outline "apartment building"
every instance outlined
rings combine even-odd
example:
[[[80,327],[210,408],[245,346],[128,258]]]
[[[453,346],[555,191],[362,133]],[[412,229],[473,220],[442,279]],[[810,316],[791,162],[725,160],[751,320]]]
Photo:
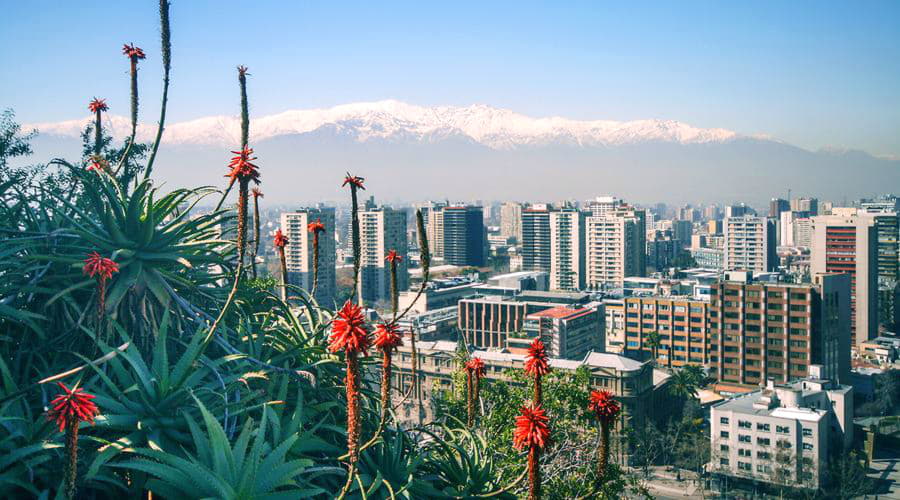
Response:
[[[443,237],[443,251],[444,261],[450,265],[481,267],[487,265],[486,252],[486,232],[484,227],[482,206],[447,206],[442,211]]]
[[[775,252],[774,224],[762,217],[746,216],[728,217],[723,221],[724,237],[724,270],[735,270],[761,272],[770,271],[776,269],[777,259]]]
[[[610,353],[625,354],[626,347],[625,320],[625,314],[624,299],[609,298],[603,300],[604,311],[605,315],[605,351]]]
[[[642,359],[652,359],[655,353],[658,366],[679,367],[688,364],[704,365],[710,362],[708,302],[687,297],[669,297],[649,296],[647,297],[628,297],[624,298],[625,322],[625,350],[627,356]],[[654,340],[658,340],[658,345],[654,345]]]
[[[280,217],[280,228],[290,242],[285,248],[285,253],[288,283],[298,286],[311,292],[313,283],[313,235],[307,231],[307,224],[320,219],[327,229],[319,235],[319,258],[318,281],[315,298],[322,307],[328,307],[333,304],[335,299],[336,281],[335,265],[336,259],[335,230],[335,208],[317,207],[282,213]]]
[[[447,203],[432,201],[414,207],[422,212],[426,233],[429,243],[430,251],[433,258],[443,258],[443,210]]]
[[[522,211],[521,227],[522,231],[521,249],[522,255],[522,271],[543,271],[549,273],[551,265],[551,251],[550,208],[544,204],[535,204]]]
[[[729,273],[727,280],[713,286],[709,309],[709,365],[713,374],[723,383],[742,385],[757,385],[769,379],[784,382],[808,376],[810,364],[822,365],[823,377],[843,382],[849,378],[849,304],[850,286],[849,277],[844,274],[814,274],[812,284],[790,284],[755,282],[745,273]]]
[[[825,485],[828,479],[828,460],[832,453],[850,449],[853,437],[853,388],[820,378],[814,365],[810,377],[789,384],[777,385],[769,381],[764,388],[714,405],[711,409],[711,463],[714,475],[718,477],[725,476],[739,480],[754,481],[816,490]],[[839,449],[830,449],[835,443]]]
[[[585,288],[586,278],[585,271],[586,253],[585,249],[586,221],[585,213],[572,207],[549,213],[550,235],[550,290],[581,290]]]
[[[601,216],[590,216],[586,218],[586,286],[592,288],[610,288],[621,287],[625,277],[634,276],[644,276],[646,272],[646,236],[645,211],[624,205],[613,209]]]
[[[850,305],[851,313],[851,337],[855,346],[877,336],[878,320],[878,298],[877,233],[873,217],[858,215],[854,209],[845,209],[835,208],[837,215],[818,216],[812,218],[812,242],[810,254],[810,273],[845,273],[850,276],[851,288]]]
[[[385,257],[392,249],[403,258],[397,265],[397,289],[403,291],[409,288],[408,258],[407,253],[407,212],[384,207],[373,208],[359,212],[361,252],[360,265],[360,278],[358,284],[358,293],[368,303],[391,301],[391,281],[390,264],[385,261]]]

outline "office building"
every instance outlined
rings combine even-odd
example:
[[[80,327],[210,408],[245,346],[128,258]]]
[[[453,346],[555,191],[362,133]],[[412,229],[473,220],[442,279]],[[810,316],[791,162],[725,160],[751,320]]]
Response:
[[[602,217],[614,211],[623,204],[622,200],[611,196],[605,196],[603,197],[597,197],[593,200],[589,200],[585,205],[587,210],[591,216],[598,217]]]
[[[522,211],[521,227],[522,233],[521,249],[522,253],[522,271],[543,271],[549,273],[551,264],[550,219],[550,208],[544,204],[535,204]]]
[[[790,210],[790,203],[786,200],[778,198],[774,198],[770,201],[768,218],[773,218],[778,219],[782,213]]]
[[[814,274],[812,284],[792,284],[756,282],[746,273],[727,273],[727,280],[716,284],[711,291],[709,310],[709,355],[711,374],[724,384],[757,385],[771,378],[778,382],[785,382],[809,375],[809,365],[821,365],[825,377],[843,382],[848,380],[850,366],[849,310],[850,280],[846,274]]]
[[[790,211],[807,212],[812,216],[819,215],[819,201],[815,198],[800,198],[796,199],[792,199],[790,203]]]
[[[830,458],[850,449],[853,438],[853,417],[854,413],[853,388],[822,378],[813,368],[809,378],[782,385],[767,382],[765,388],[713,405],[710,412],[711,432],[711,463],[714,476],[726,476],[739,481],[760,482],[817,490],[825,485],[829,478],[828,467]]]
[[[441,202],[428,202],[415,207],[423,212],[422,213],[431,254],[432,258],[443,258],[443,210],[446,204]]]
[[[845,214],[812,217],[812,242],[810,256],[810,270],[811,274],[822,273],[848,273],[851,281],[851,335],[855,345],[877,336],[878,318],[877,290],[878,286],[877,239],[875,220],[871,217],[861,216],[850,211],[834,209]]]
[[[585,288],[586,278],[585,271],[586,253],[585,249],[586,239],[586,220],[585,213],[572,207],[549,213],[550,231],[550,290],[581,290]]]
[[[724,221],[724,270],[737,270],[757,272],[763,272],[775,270],[777,262],[774,233],[774,224],[763,217],[743,216],[739,217],[727,217]]]
[[[361,251],[360,265],[359,294],[367,303],[389,302],[391,298],[391,282],[390,264],[385,260],[385,256],[393,249],[402,259],[397,265],[397,283],[398,291],[406,291],[409,287],[409,281],[407,247],[407,214],[403,211],[395,210],[388,207],[378,207],[370,206],[368,210],[359,211]]]
[[[306,229],[309,223],[320,219],[326,230],[319,235],[319,258],[318,281],[315,298],[322,307],[330,307],[335,301],[336,282],[335,208],[317,207],[282,213],[280,217],[280,227],[290,242],[285,248],[286,267],[288,283],[312,292],[313,284],[313,235]]]
[[[524,318],[523,329],[528,342],[535,338],[541,338],[547,349],[549,356],[553,357],[580,361],[591,352],[604,352],[605,348],[605,316],[602,304],[597,306],[579,307],[558,306],[529,314]]]
[[[445,263],[458,266],[466,266],[481,267],[486,265],[486,233],[483,222],[483,214],[481,206],[449,206],[444,208],[442,212],[443,233],[443,250]]]

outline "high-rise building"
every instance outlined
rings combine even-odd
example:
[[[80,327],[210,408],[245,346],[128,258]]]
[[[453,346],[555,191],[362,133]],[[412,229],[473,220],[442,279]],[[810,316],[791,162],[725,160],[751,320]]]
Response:
[[[384,260],[389,251],[394,250],[403,258],[397,265],[397,283],[398,291],[405,291],[409,286],[407,250],[407,216],[405,212],[385,207],[369,207],[371,209],[359,212],[361,251],[359,288],[358,292],[365,301],[371,303],[391,300],[390,271],[390,264]]]
[[[500,210],[500,235],[505,238],[514,238],[517,244],[522,242],[522,208],[521,204],[514,202],[508,202],[501,205]]]
[[[319,258],[318,281],[315,298],[322,307],[330,307],[335,302],[336,280],[335,266],[336,258],[335,233],[335,208],[318,207],[282,213],[280,219],[281,229],[290,241],[285,248],[286,265],[288,282],[311,292],[313,285],[313,236],[307,229],[309,223],[320,219],[326,230],[319,235]]]
[[[593,200],[589,200],[586,204],[586,208],[590,213],[591,216],[598,217],[605,216],[624,204],[621,199],[611,196],[605,196],[603,197],[597,197]]]
[[[677,367],[689,364],[703,365],[709,362],[710,358],[707,348],[709,344],[708,331],[708,302],[687,297],[625,297],[625,317],[626,351],[629,356],[647,359],[652,359],[655,352],[659,366]],[[659,345],[654,345],[651,341],[653,332],[658,335]]]
[[[900,281],[900,215],[900,199],[893,196],[886,196],[875,200],[864,200],[860,202],[862,212],[874,219],[878,243],[877,255],[878,265],[878,279],[880,285],[891,286]]]
[[[482,206],[448,206],[442,210],[443,234],[443,250],[445,263],[453,265],[481,267],[486,265],[486,233],[484,228]]]
[[[846,273],[850,275],[851,285],[850,307],[852,312],[851,319],[851,334],[855,345],[876,336],[878,321],[877,286],[878,267],[877,262],[877,237],[874,218],[858,215],[848,210],[834,209],[844,214],[812,217],[812,237],[810,257],[810,270],[811,274],[822,273]]]
[[[748,206],[743,203],[736,205],[732,205],[726,206],[725,213],[726,218],[734,217],[755,216],[755,212],[752,208]]]
[[[813,284],[792,284],[753,282],[748,273],[728,273],[733,280],[721,282],[712,287],[709,314],[709,355],[714,374],[720,382],[750,385],[760,384],[771,378],[778,382],[785,382],[808,375],[810,364],[822,365],[825,377],[844,382],[848,380],[850,367],[849,313],[850,279],[846,274],[813,274]]]
[[[763,217],[742,216],[740,217],[727,217],[723,222],[725,239],[724,250],[724,262],[725,270],[736,270],[760,272],[765,272],[774,269],[777,263],[775,251],[774,224]]]
[[[544,204],[535,204],[522,211],[522,239],[521,243],[522,259],[522,271],[539,271],[550,272],[551,259],[550,222],[550,208]]]
[[[550,212],[550,290],[581,290],[585,288],[586,279],[585,272],[586,253],[585,249],[586,239],[586,217],[584,212],[573,208],[568,208],[557,211]]]
[[[790,203],[786,200],[778,198],[774,198],[770,201],[769,210],[769,218],[780,218],[782,212],[789,211],[790,209]]]
[[[440,202],[429,202],[417,207],[422,212],[431,254],[435,258],[443,258],[443,209],[447,204]]]
[[[808,212],[789,211],[781,212],[779,219],[778,242],[778,246],[809,246],[809,231],[810,221]]]
[[[645,211],[626,205],[622,205],[600,216],[590,216],[586,218],[586,245],[587,249],[586,260],[586,286],[594,288],[622,287],[625,277],[646,275],[646,234]]]
[[[815,198],[799,198],[790,200],[790,209],[793,211],[804,212],[808,212],[811,216],[815,216],[819,214],[819,201]]]
[[[678,240],[680,248],[688,248],[691,244],[691,237],[693,233],[693,223],[689,220],[675,220],[672,224],[672,229],[674,236],[674,238]]]

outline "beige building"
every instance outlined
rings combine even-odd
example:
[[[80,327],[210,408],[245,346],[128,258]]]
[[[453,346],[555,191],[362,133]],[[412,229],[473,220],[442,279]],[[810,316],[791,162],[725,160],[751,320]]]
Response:
[[[687,297],[652,297],[628,297],[624,299],[625,317],[626,351],[644,359],[651,359],[655,351],[659,366],[678,367],[688,364],[705,365],[710,361],[709,345],[708,302]],[[653,332],[658,335],[659,345],[653,347]]]
[[[774,269],[776,264],[775,252],[774,228],[765,217],[742,216],[738,217],[728,217],[723,221],[724,239],[724,270],[729,271],[736,270],[758,272],[766,272]]]
[[[500,235],[505,238],[511,238],[515,239],[516,243],[521,243],[522,239],[522,227],[521,223],[522,215],[522,205],[515,202],[506,202],[500,206]]]
[[[590,216],[586,218],[586,286],[590,288],[621,288],[625,277],[636,276],[644,276],[646,272],[646,234],[645,211],[623,205],[605,212],[603,216]]]
[[[405,212],[392,209],[387,206],[359,212],[361,249],[359,289],[358,293],[368,304],[383,301],[390,301],[391,296],[390,279],[390,264],[384,260],[389,251],[394,250],[403,258],[397,265],[397,284],[399,292],[409,288],[409,280],[407,250],[407,217]]]
[[[855,345],[877,336],[878,320],[878,302],[877,235],[874,218],[868,215],[856,214],[856,209],[850,209],[835,207],[834,212],[842,214],[812,217],[810,273],[846,273],[850,276],[851,286],[850,308],[851,312],[851,336]]]

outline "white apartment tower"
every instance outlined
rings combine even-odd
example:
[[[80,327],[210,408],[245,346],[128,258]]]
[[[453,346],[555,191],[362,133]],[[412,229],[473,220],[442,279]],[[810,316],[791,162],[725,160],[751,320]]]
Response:
[[[397,285],[399,291],[405,291],[409,285],[407,250],[407,213],[386,207],[380,207],[359,212],[361,249],[359,288],[358,292],[365,302],[370,304],[383,301],[389,302],[391,298],[390,276],[390,264],[384,259],[390,250],[394,250],[403,258],[397,267]]]
[[[593,215],[586,217],[586,285],[591,288],[621,288],[626,277],[646,275],[646,225],[645,212],[626,205],[621,205],[598,216]]]
[[[285,249],[288,283],[302,288],[311,292],[313,284],[313,235],[307,231],[308,224],[320,219],[326,230],[319,235],[319,256],[318,285],[315,298],[322,307],[330,307],[334,304],[336,284],[335,264],[336,260],[335,233],[335,208],[317,207],[282,213],[280,219],[281,230],[287,237],[289,242]]]
[[[775,267],[775,253],[774,228],[765,217],[746,216],[726,217],[723,224],[724,238],[724,267],[726,271],[738,270],[756,272],[764,272],[769,271]]]
[[[551,290],[581,290],[585,288],[586,280],[585,266],[586,260],[586,213],[573,208],[567,208],[559,211],[550,212],[550,272],[549,277]]]

